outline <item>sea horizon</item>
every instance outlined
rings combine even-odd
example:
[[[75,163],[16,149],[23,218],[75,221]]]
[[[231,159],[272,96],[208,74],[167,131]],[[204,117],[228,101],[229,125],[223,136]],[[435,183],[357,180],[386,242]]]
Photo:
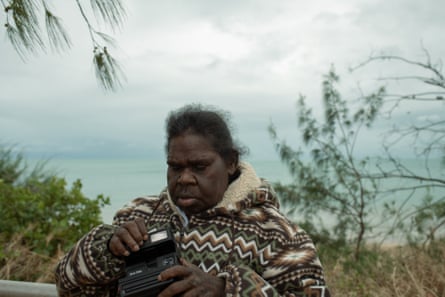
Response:
[[[101,194],[110,198],[110,205],[105,206],[102,210],[102,218],[104,223],[111,223],[115,212],[120,208],[133,199],[141,196],[152,195],[158,195],[166,186],[166,171],[167,167],[165,158],[102,158],[80,157],[58,157],[45,160],[34,158],[27,159],[31,169],[40,162],[45,162],[44,168],[50,172],[65,179],[69,189],[73,182],[79,179],[82,184],[82,193],[91,200]],[[290,183],[292,178],[286,166],[279,159],[259,160],[255,160],[245,159],[244,161],[252,165],[259,176],[267,180],[272,183],[277,182]]]
[[[164,158],[104,158],[70,158],[59,157],[46,160],[45,170],[65,179],[67,183],[67,189],[71,187],[73,182],[79,179],[82,184],[82,194],[91,199],[101,194],[110,198],[110,204],[101,209],[103,223],[110,224],[116,211],[135,198],[150,195],[158,195],[166,186],[166,174],[167,166]],[[251,164],[259,176],[273,183],[291,184],[293,178],[286,165],[277,158],[259,160],[246,158],[245,161]],[[407,159],[403,162],[416,172],[425,173],[425,169],[419,160]],[[438,162],[433,162],[432,175],[444,179],[445,174],[445,167]],[[326,226],[332,226],[335,222],[330,214],[323,214],[322,224]],[[27,160],[30,168],[42,161],[32,158]],[[412,202],[417,202],[425,196],[419,192]],[[444,196],[443,190],[439,190],[439,195]],[[390,199],[395,197],[388,194]]]

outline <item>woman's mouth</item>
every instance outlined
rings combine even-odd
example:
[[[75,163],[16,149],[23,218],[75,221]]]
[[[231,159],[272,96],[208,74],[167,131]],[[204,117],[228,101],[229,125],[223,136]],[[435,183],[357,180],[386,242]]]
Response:
[[[186,208],[191,206],[196,203],[197,199],[193,197],[185,196],[181,197],[178,197],[176,200],[177,207],[178,206],[182,208]]]

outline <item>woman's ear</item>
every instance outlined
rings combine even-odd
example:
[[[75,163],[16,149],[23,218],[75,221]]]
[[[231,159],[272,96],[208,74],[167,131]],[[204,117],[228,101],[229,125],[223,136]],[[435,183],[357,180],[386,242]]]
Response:
[[[228,164],[228,172],[229,176],[231,176],[236,172],[237,168],[237,165],[236,167],[235,162],[230,162],[232,163]]]
[[[238,159],[238,154],[234,151],[233,150],[232,156],[228,162],[227,161],[227,165],[229,176],[232,176],[236,172],[238,168],[238,164],[239,160]]]

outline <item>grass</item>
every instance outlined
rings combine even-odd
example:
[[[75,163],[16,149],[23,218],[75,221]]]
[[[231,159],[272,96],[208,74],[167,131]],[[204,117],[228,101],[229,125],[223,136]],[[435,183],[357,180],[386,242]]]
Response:
[[[51,257],[39,254],[31,250],[27,246],[23,245],[21,236],[15,236],[8,242],[2,244],[3,248],[0,252],[0,279],[7,280],[23,281],[49,283],[54,283],[54,269],[59,259],[62,255],[61,250],[55,256]]]
[[[322,258],[328,283],[333,296],[352,297],[412,297],[416,296],[423,297],[445,297],[445,242],[438,242],[424,249],[413,246],[389,247],[368,247],[359,260],[354,260],[344,255],[337,258]]]

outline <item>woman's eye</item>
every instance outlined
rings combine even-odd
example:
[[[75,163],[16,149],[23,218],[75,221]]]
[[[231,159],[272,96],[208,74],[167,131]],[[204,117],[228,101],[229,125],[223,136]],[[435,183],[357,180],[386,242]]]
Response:
[[[206,169],[207,167],[207,165],[195,165],[194,168],[196,171],[202,171]]]
[[[180,166],[174,165],[170,165],[167,167],[171,170],[176,171],[178,171],[182,168]]]

